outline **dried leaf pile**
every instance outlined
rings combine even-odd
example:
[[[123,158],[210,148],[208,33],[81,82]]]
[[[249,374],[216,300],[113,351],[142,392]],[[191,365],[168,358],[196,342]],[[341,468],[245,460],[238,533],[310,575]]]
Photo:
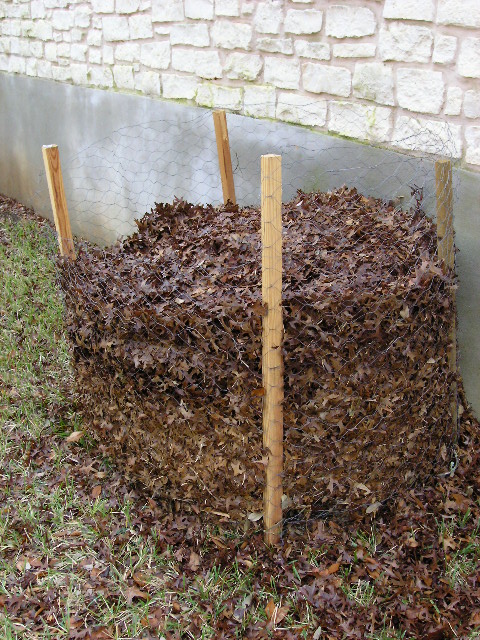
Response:
[[[76,263],[65,263],[61,277],[68,311],[67,329],[72,344],[80,410],[101,441],[103,450],[124,469],[128,478],[141,481],[154,496],[198,511],[213,511],[236,519],[261,510],[266,453],[262,448],[261,327],[262,322],[260,212],[253,208],[196,206],[178,200],[171,205],[161,204],[137,222],[139,232],[108,249],[80,248]],[[345,187],[330,193],[300,194],[283,208],[284,255],[285,460],[284,489],[289,515],[306,517],[333,512],[375,511],[391,494],[448,468],[454,429],[450,411],[452,375],[448,367],[449,332],[454,318],[453,279],[443,273],[436,259],[435,226],[419,210],[404,212]]]

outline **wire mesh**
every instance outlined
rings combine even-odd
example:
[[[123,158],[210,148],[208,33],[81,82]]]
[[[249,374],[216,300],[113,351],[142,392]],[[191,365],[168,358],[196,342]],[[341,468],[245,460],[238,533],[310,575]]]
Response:
[[[124,467],[127,477],[141,482],[166,507],[206,513],[222,522],[243,522],[245,527],[261,525],[263,492],[280,485],[284,524],[331,516],[341,519],[373,514],[399,490],[449,470],[455,436],[456,370],[452,348],[455,341],[454,270],[445,269],[436,251],[452,236],[444,235],[437,246],[436,229],[423,211],[433,211],[440,197],[433,167],[435,157],[456,158],[455,145],[445,136],[423,131],[417,135],[419,154],[428,151],[436,156],[411,156],[321,136],[301,128],[231,116],[227,117],[237,197],[242,206],[218,204],[222,195],[212,116],[207,110],[191,118],[150,122],[116,131],[62,163],[72,226],[98,244],[76,240],[77,260],[63,263],[62,277],[80,410],[98,437],[103,451]],[[264,482],[274,446],[262,437],[266,403],[265,358],[262,376],[262,344],[267,344],[265,286],[262,298],[262,242],[260,230],[260,155],[281,154],[283,178],[276,183],[275,198],[283,202],[283,271],[269,285],[281,284],[284,331],[283,344],[270,344],[276,357],[280,351],[284,361],[283,420],[284,467]],[[397,145],[413,150],[414,135]],[[120,236],[125,239],[104,247],[106,239]],[[454,199],[455,185],[449,185],[446,200]],[[451,207],[447,207],[446,227],[451,228]]]

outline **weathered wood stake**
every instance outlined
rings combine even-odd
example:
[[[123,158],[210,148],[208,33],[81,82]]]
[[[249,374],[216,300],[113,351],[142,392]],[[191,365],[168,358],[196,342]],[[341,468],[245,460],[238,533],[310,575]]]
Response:
[[[263,411],[263,444],[268,453],[268,461],[266,469],[266,484],[264,494],[264,513],[265,541],[269,544],[277,544],[280,538],[282,527],[282,485],[283,463],[283,403],[284,391],[282,346],[283,342],[282,295],[282,221],[281,217],[282,195],[281,156],[265,155],[261,157],[261,228],[262,250],[262,295],[265,312],[263,320],[262,351],[262,367],[264,392]]]
[[[236,200],[232,166],[230,149],[227,125],[226,114],[224,110],[213,111],[213,116],[218,154],[219,165],[221,177],[224,205],[229,201],[236,205]]]
[[[446,272],[455,272],[455,252],[453,218],[452,162],[446,159],[435,162],[436,192],[437,238],[438,259],[443,263],[443,267]],[[456,324],[456,318],[454,314],[450,331],[449,340],[448,362],[451,373],[456,375],[457,369]],[[455,379],[450,390],[452,398],[451,403],[451,411],[454,424],[454,433],[457,434],[458,428],[458,417],[457,384]],[[452,296],[455,308],[455,291]]]
[[[42,149],[50,197],[60,250],[60,254],[74,260],[75,254],[73,239],[70,224],[61,168],[58,147],[57,145],[44,145]]]

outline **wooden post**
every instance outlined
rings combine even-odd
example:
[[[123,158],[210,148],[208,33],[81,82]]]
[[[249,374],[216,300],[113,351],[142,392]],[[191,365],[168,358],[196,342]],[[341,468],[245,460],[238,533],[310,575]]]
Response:
[[[66,200],[60,162],[58,147],[57,145],[44,145],[42,149],[50,197],[60,250],[60,254],[69,258],[75,259],[75,253]]]
[[[229,200],[232,204],[236,204],[236,200],[230,149],[227,125],[226,114],[224,110],[213,111],[213,117],[217,146],[219,163],[222,185],[223,196],[225,205]]]
[[[269,544],[277,544],[280,538],[282,527],[282,503],[283,445],[283,398],[284,392],[282,347],[283,341],[282,298],[282,224],[281,213],[282,199],[281,156],[264,154],[261,158],[261,228],[262,250],[262,298],[266,311],[263,321],[262,350],[262,367],[264,394],[263,411],[263,444],[268,453],[268,460],[266,470],[266,484],[264,494],[264,512],[265,542]]]
[[[455,273],[455,252],[453,218],[452,162],[446,159],[435,162],[436,194],[437,238],[438,259],[443,263],[443,269],[447,272]],[[454,312],[449,338],[448,362],[451,373],[456,375],[457,369],[456,324],[456,318]],[[457,436],[458,426],[457,384],[455,379],[451,390],[451,411],[454,424],[454,432]],[[453,303],[455,309],[455,292],[452,292]]]

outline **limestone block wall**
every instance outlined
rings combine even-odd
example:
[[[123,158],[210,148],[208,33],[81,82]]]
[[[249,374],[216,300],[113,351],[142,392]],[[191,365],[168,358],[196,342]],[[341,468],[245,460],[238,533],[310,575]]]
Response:
[[[252,117],[276,119],[307,126],[349,138],[412,151],[443,153],[456,157],[465,168],[480,172],[480,0],[77,0],[0,0],[0,71],[48,79],[59,82],[185,101],[202,106],[223,108]]]

